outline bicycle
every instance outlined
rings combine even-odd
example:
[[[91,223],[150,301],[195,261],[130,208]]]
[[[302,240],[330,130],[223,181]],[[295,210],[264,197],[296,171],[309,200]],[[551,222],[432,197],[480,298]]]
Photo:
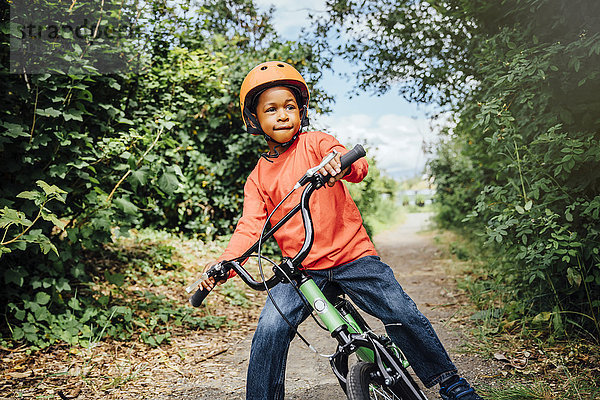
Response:
[[[308,170],[290,191],[268,216],[258,240],[241,256],[235,259],[221,262],[211,267],[201,278],[186,289],[189,294],[197,288],[202,280],[212,276],[217,281],[225,280],[229,275],[230,270],[234,270],[250,288],[267,292],[276,285],[283,282],[291,283],[308,308],[315,311],[321,323],[311,314],[317,323],[329,332],[338,343],[335,353],[329,357],[330,365],[342,388],[350,400],[377,399],[418,400],[428,400],[408,371],[409,364],[399,348],[385,335],[376,335],[353,305],[346,299],[338,296],[329,301],[313,280],[301,267],[301,263],[307,256],[312,248],[314,237],[313,223],[310,212],[309,200],[313,192],[323,187],[330,177],[321,175],[318,171],[338,154],[334,151],[324,158],[320,164]],[[294,258],[285,257],[279,264],[261,255],[261,245],[298,212],[301,212],[305,231],[304,244]],[[305,185],[299,203],[267,232],[265,231],[271,217],[275,211],[294,191]],[[356,145],[351,151],[341,157],[341,169],[343,170],[366,154],[361,145]],[[242,262],[251,257],[257,257],[262,281],[256,281],[246,269],[242,266]],[[190,303],[195,307],[199,307],[210,291],[201,287],[190,298]],[[262,259],[272,263],[274,275],[265,280],[262,265]],[[297,331],[280,311],[283,318],[306,344],[311,346]],[[356,355],[359,361],[351,365],[349,359],[352,354]],[[270,298],[274,305],[279,310],[273,298]]]

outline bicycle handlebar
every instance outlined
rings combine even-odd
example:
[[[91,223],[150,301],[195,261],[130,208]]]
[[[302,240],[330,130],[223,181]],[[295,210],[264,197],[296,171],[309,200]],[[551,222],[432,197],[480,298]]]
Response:
[[[266,290],[266,288],[271,288],[280,282],[279,278],[273,276],[264,282],[258,282],[246,271],[238,261],[234,260],[220,262],[216,264],[209,269],[201,279],[187,288],[188,293],[197,287],[200,281],[209,277],[214,278],[216,282],[227,279],[232,268],[248,286],[255,290]],[[356,161],[366,155],[364,148],[358,143],[354,148],[340,157],[341,170],[343,170],[351,165]],[[201,287],[189,299],[191,305],[195,307],[199,307],[210,292],[211,291]],[[319,187],[331,178],[329,174],[323,177],[319,174],[312,176],[312,174],[306,179],[306,183],[316,178],[319,183]],[[294,214],[302,208],[308,207],[308,200],[306,199],[301,206],[297,206],[284,217],[283,220],[287,221]],[[307,253],[306,242],[302,247],[302,251]],[[276,229],[272,229],[268,236],[272,235]],[[305,235],[305,241],[309,235]],[[305,180],[306,175],[301,180]],[[281,226],[278,222],[277,227]],[[252,250],[256,244],[251,247]],[[314,187],[310,192],[314,191]],[[298,259],[297,255],[294,259]],[[266,236],[263,241],[267,239]]]
[[[218,263],[213,266],[204,274],[201,280],[210,277],[214,278],[216,282],[226,280],[229,274],[229,271],[233,269],[248,286],[257,291],[263,291],[274,286],[279,283],[279,279],[275,276],[273,276],[264,282],[257,282],[238,261],[232,260],[230,261],[223,261]],[[210,291],[202,287],[195,292],[190,298],[189,301],[192,306],[196,307],[200,306]],[[189,293],[194,289],[198,282],[196,282],[186,289]]]
[[[341,156],[340,160],[341,166],[342,171],[351,165],[356,161],[366,155],[366,153],[362,145],[358,144],[347,153]],[[328,181],[331,176],[329,174],[324,177],[324,181]]]

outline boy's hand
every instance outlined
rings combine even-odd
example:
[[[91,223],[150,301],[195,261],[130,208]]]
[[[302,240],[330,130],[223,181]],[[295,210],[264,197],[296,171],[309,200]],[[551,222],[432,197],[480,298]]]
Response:
[[[221,285],[227,281],[225,280],[220,281],[215,283],[215,279],[213,277],[209,277],[209,278],[202,281],[201,285],[204,289],[211,290],[216,286],[214,285]],[[206,273],[210,268],[218,263],[218,261],[214,260],[212,260],[206,264],[203,270],[203,273]]]
[[[341,158],[341,154],[337,154],[334,158],[319,171],[323,175],[331,175],[331,177],[327,183],[328,186],[331,187],[347,173],[352,166],[349,166],[342,171],[341,168],[341,164],[340,160]]]

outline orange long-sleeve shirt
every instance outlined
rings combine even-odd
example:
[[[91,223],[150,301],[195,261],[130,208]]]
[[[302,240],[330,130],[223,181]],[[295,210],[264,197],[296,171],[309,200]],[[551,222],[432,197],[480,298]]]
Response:
[[[319,164],[324,157],[334,149],[344,154],[349,151],[332,136],[321,132],[308,132],[300,134],[296,141],[283,153],[271,163],[261,158],[249,176],[244,188],[244,198],[243,213],[225,251],[218,260],[227,260],[241,256],[258,238],[267,217],[271,212],[308,169]],[[378,255],[362,224],[362,218],[345,185],[340,180],[332,187],[326,186],[314,192],[309,202],[314,228],[314,245],[302,265],[307,269],[326,269],[346,263],[368,255]],[[302,246],[305,235],[301,215],[298,213],[277,231],[274,236],[284,256],[293,258]],[[271,219],[271,225],[274,225],[299,203],[303,187],[297,190],[280,206]],[[368,173],[368,162],[363,158],[353,164],[349,173],[343,178],[349,182],[360,182]]]

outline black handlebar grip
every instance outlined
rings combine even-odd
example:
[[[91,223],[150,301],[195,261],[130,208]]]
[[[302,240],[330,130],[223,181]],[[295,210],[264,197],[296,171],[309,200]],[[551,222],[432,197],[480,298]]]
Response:
[[[340,166],[342,171],[351,165],[356,161],[367,154],[361,144],[357,144],[354,148],[347,153],[341,156],[340,161]],[[331,178],[331,174],[326,174],[323,178],[325,182]]]
[[[366,155],[366,153],[362,145],[356,144],[354,148],[347,153],[341,156],[340,163],[341,161],[341,169],[343,170],[354,163],[356,161]]]
[[[202,303],[203,301],[210,292],[211,291],[206,289],[202,287],[196,291],[189,299],[190,304],[194,307],[199,307]]]

